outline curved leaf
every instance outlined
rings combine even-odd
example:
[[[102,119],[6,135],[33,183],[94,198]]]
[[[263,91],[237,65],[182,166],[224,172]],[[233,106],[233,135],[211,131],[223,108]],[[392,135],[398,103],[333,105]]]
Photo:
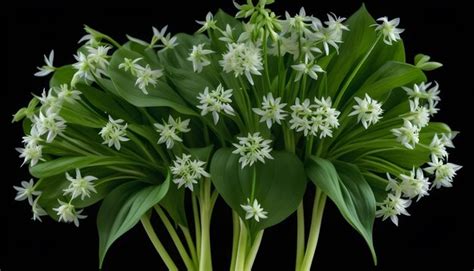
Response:
[[[364,178],[357,167],[348,163],[336,161],[332,163],[328,160],[313,156],[308,161],[306,165],[306,171],[308,176],[318,188],[322,190],[333,201],[340,211],[342,215],[353,228],[360,233],[367,243],[371,251],[375,265],[377,261],[372,239],[372,232],[375,215],[376,204],[374,195],[369,185]]]
[[[112,243],[138,223],[142,215],[159,202],[166,194],[168,190],[170,181],[170,174],[162,185],[148,185],[141,182],[129,182],[121,185],[115,189],[104,199],[97,216],[97,224],[99,235],[99,250],[100,268],[102,267],[105,256]]]
[[[257,172],[257,179],[255,189],[255,197],[261,205],[268,213],[268,218],[264,219],[257,223],[254,220],[248,221],[250,230],[257,231],[274,225],[282,221],[294,212],[302,200],[306,186],[306,179],[303,164],[295,155],[284,151],[272,151],[274,159],[265,161],[265,164],[259,163],[256,164]],[[246,167],[242,170],[238,160],[240,155],[232,154],[232,149],[226,148],[222,148],[215,153],[211,162],[211,178],[217,190],[226,202],[236,212],[245,220],[245,213],[240,205],[247,203],[247,198],[250,198],[252,186],[252,167]]]

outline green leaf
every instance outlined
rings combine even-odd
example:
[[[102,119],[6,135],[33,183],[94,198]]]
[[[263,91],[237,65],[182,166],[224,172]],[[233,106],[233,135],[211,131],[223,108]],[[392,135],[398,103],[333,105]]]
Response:
[[[77,70],[72,67],[72,65],[67,65],[57,68],[55,71],[49,82],[51,88],[55,87],[59,87],[62,84],[70,84],[73,77],[73,76]]]
[[[73,169],[77,168],[81,169],[81,168],[97,166],[112,165],[129,164],[130,162],[124,159],[119,157],[97,156],[83,156],[79,157],[63,157],[53,160],[37,164],[33,167],[30,168],[30,174],[37,178],[43,178],[56,175],[67,171]]]
[[[257,223],[253,220],[247,220],[249,227],[251,231],[256,231],[270,227],[282,221],[290,215],[296,210],[302,199],[306,188],[306,180],[303,163],[294,154],[284,151],[273,151],[271,155],[275,158],[266,160],[264,164],[260,162],[256,163],[257,174],[255,190],[255,197],[268,214],[268,218],[264,219]],[[214,155],[212,159],[210,172],[213,183],[220,194],[228,205],[245,220],[245,213],[240,205],[247,203],[247,199],[251,196],[253,168],[248,166],[243,169],[238,161],[240,156],[236,154],[232,154],[232,150],[228,148],[221,148]]]
[[[360,233],[367,243],[371,251],[375,265],[377,261],[372,239],[372,232],[375,215],[376,202],[372,190],[356,166],[348,163],[336,161],[332,163],[328,160],[312,156],[308,161],[306,165],[306,171],[308,176],[318,188],[328,195],[338,208],[345,219],[356,231]]]
[[[129,72],[119,69],[118,66],[122,63],[124,58],[134,59],[144,57],[143,55],[128,49],[127,46],[123,46],[113,54],[109,67],[109,74],[115,86],[117,94],[130,103],[138,107],[169,107],[183,114],[192,115],[198,115],[195,111],[189,108],[177,93],[160,78],[155,86],[149,85],[148,90],[149,94],[144,94],[135,84],[137,78]],[[156,69],[161,68],[156,66],[152,66],[151,69]]]
[[[142,215],[155,205],[159,203],[161,199],[165,196],[168,190],[170,182],[170,174],[162,185],[148,185],[141,182],[129,182],[119,186],[106,196],[99,210],[97,218],[97,224],[99,235],[99,254],[100,268],[102,268],[103,262],[107,251],[115,240],[124,234],[138,223]]]
[[[421,70],[428,71],[434,70],[443,66],[443,64],[438,62],[430,61],[430,56],[422,54],[417,54],[415,57],[415,66],[421,69]]]

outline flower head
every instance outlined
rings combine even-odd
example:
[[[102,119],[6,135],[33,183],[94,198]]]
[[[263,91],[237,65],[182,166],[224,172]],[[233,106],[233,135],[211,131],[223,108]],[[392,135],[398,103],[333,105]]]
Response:
[[[306,57],[304,63],[297,64],[291,66],[293,69],[297,71],[297,74],[295,80],[296,81],[300,80],[303,75],[309,75],[312,79],[317,80],[318,78],[317,72],[318,73],[324,72],[324,71],[320,66],[316,64],[314,60],[310,62],[308,57]]]
[[[266,122],[268,128],[271,128],[273,123],[281,124],[281,120],[284,120],[287,115],[285,110],[282,109],[286,106],[286,103],[281,103],[281,97],[274,99],[271,92],[263,97],[263,101],[260,108],[253,108],[253,110],[257,115],[261,116],[260,122]]]
[[[68,188],[64,189],[64,195],[71,194],[72,200],[80,196],[82,201],[86,197],[90,197],[91,192],[97,193],[93,181],[97,180],[97,178],[93,176],[82,176],[80,170],[76,168],[76,177],[74,178],[66,172],[66,178],[70,183]]]
[[[20,201],[26,200],[27,198],[30,205],[33,205],[33,196],[39,196],[41,193],[41,191],[36,191],[33,179],[31,179],[27,182],[28,181],[22,181],[21,183],[21,187],[17,186],[13,186],[13,187],[17,192],[17,196],[16,194],[15,200]]]
[[[432,156],[432,161],[428,163],[429,167],[423,168],[427,173],[434,174],[435,178],[432,184],[432,187],[440,188],[443,187],[452,187],[452,181],[455,176],[457,171],[463,167],[452,163],[445,163],[440,159],[436,156]]]
[[[215,29],[217,28],[216,24],[217,22],[218,21],[214,20],[213,15],[210,11],[206,15],[205,21],[196,21],[198,24],[203,26],[196,32],[200,33],[204,32],[209,29]]]
[[[39,115],[34,117],[34,126],[37,130],[40,135],[47,134],[46,141],[47,143],[51,143],[57,135],[62,133],[66,128],[66,123],[64,119],[56,112],[49,110],[45,112],[47,113],[40,112]]]
[[[404,120],[404,124],[403,126],[399,128],[393,129],[391,131],[396,137],[398,141],[402,143],[402,145],[409,149],[414,149],[416,144],[419,142],[419,132],[420,128],[415,125],[413,125],[410,121],[406,120]]]
[[[37,67],[38,71],[38,72],[35,73],[34,76],[41,77],[45,76],[55,71],[56,68],[55,68],[53,64],[54,58],[54,50],[51,50],[49,57],[46,57],[46,55],[44,55],[44,59],[45,65],[44,65],[41,67]]]
[[[219,83],[218,87],[210,92],[208,87],[206,87],[203,93],[199,93],[198,98],[200,105],[196,106],[201,110],[201,115],[204,116],[208,114],[208,113],[212,113],[214,124],[217,124],[219,120],[219,113],[224,112],[229,115],[235,115],[234,110],[231,105],[232,101],[231,99],[233,90],[229,89],[225,90],[223,86]]]
[[[47,213],[38,203],[38,201],[40,197],[37,197],[34,201],[32,205],[32,214],[33,212],[32,220],[36,221],[37,220],[41,222],[41,216],[43,216],[47,215]]]
[[[82,209],[80,210],[76,210],[75,206],[70,203],[64,202],[60,200],[58,200],[59,204],[61,205],[56,208],[53,208],[54,211],[56,211],[58,216],[59,216],[58,220],[59,222],[64,221],[62,222],[69,223],[74,222],[75,226],[79,228],[79,219],[83,219],[87,217],[86,215],[82,215],[80,214],[84,211]]]
[[[167,148],[170,149],[174,146],[174,141],[181,142],[183,141],[178,135],[178,133],[190,132],[190,129],[188,127],[190,121],[189,119],[182,121],[180,117],[175,120],[170,114],[167,123],[166,121],[162,124],[157,124],[159,123],[154,124],[158,133],[161,135],[158,141],[158,144],[166,143]]]
[[[192,160],[191,155],[183,154],[182,157],[177,157],[173,164],[170,168],[173,175],[173,182],[178,185],[178,189],[179,188],[184,185],[187,188],[193,191],[193,185],[198,183],[198,180],[204,177],[210,177],[209,173],[205,172],[205,162],[198,160]]]
[[[269,153],[273,150],[270,146],[271,140],[265,140],[259,135],[261,134],[257,132],[253,134],[249,133],[247,137],[237,137],[239,144],[233,143],[233,145],[237,148],[232,152],[240,155],[239,162],[242,168],[248,165],[251,166],[258,161],[265,163],[265,158],[269,159],[273,159],[272,155]]]
[[[236,77],[240,76],[244,74],[252,86],[254,83],[252,78],[252,74],[257,75],[261,75],[260,70],[264,69],[263,68],[262,58],[261,54],[260,49],[250,42],[245,43],[236,43],[228,44],[228,51],[223,55],[223,59],[219,62],[222,66],[224,71],[228,73],[233,72]]]
[[[401,174],[399,178],[403,181],[400,184],[400,189],[404,196],[410,199],[417,197],[417,201],[422,197],[428,195],[428,192],[430,183],[427,178],[424,177],[422,169],[413,169],[409,175]]]
[[[389,45],[392,45],[392,42],[395,42],[401,39],[400,34],[405,30],[396,27],[400,24],[400,19],[398,18],[393,19],[389,21],[387,17],[382,17],[376,20],[382,23],[378,24],[372,25],[377,27],[374,29],[381,32],[384,37],[384,42]]]
[[[135,76],[137,75],[138,70],[143,69],[143,67],[137,63],[144,58],[139,57],[141,58],[132,59],[134,60],[128,58],[124,58],[122,63],[119,64],[118,68],[121,69],[122,69],[127,72],[128,71],[130,71],[131,74]]]
[[[156,86],[157,82],[158,79],[163,76],[163,71],[160,69],[152,70],[148,64],[144,67],[140,67],[140,68],[136,70],[136,75],[137,79],[135,83],[138,87],[144,94],[148,94],[147,87],[151,84],[152,86]]]
[[[255,198],[252,204],[249,199],[247,199],[247,204],[241,204],[242,209],[246,212],[246,216],[244,217],[248,220],[253,218],[258,222],[260,222],[260,219],[265,219],[267,218],[268,212],[264,210]]]
[[[211,50],[205,49],[203,48],[205,44],[203,42],[202,44],[194,45],[188,58],[186,59],[192,62],[194,72],[201,72],[203,68],[211,63],[207,55],[211,54],[214,52]]]
[[[114,120],[109,114],[109,120],[107,124],[102,128],[99,134],[104,141],[102,144],[107,144],[109,147],[114,146],[119,151],[121,147],[121,142],[129,141],[129,138],[126,137],[126,131],[128,124],[123,122],[125,121],[121,119]]]
[[[57,90],[58,94],[57,92],[58,100],[67,102],[72,103],[77,100],[81,100],[80,99],[81,92],[80,91],[73,88],[66,84],[61,84]]]
[[[28,162],[29,162],[32,167],[36,165],[38,161],[43,160],[42,157],[42,150],[43,146],[34,144],[28,144],[23,148],[16,148],[16,150],[20,153],[19,157],[24,159],[24,160],[22,164],[23,165]]]
[[[379,208],[376,212],[376,217],[382,217],[382,220],[387,220],[385,219],[390,218],[393,223],[398,226],[398,215],[402,215],[401,214],[409,216],[409,213],[405,210],[411,205],[411,200],[408,200],[401,198],[401,193],[389,193],[386,199],[381,203],[376,203]]]
[[[382,118],[381,115],[383,112],[381,103],[373,99],[366,93],[365,98],[361,99],[357,97],[354,98],[358,104],[353,106],[354,111],[349,114],[349,116],[357,115],[357,121],[362,123],[362,124],[366,130],[369,126],[378,122]]]
[[[431,155],[435,156],[439,158],[447,157],[448,155],[446,148],[445,142],[441,139],[446,135],[443,134],[441,138],[437,136],[439,135],[437,134],[435,134],[429,146],[431,153]]]

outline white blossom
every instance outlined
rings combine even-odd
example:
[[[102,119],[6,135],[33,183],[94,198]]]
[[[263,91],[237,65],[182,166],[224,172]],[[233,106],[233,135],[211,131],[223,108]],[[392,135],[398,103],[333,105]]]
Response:
[[[128,71],[130,71],[131,74],[135,76],[137,75],[138,70],[143,69],[143,67],[137,63],[144,58],[139,57],[141,58],[132,59],[134,60],[128,58],[124,58],[122,63],[119,64],[118,68],[121,69],[122,69],[127,72]]]
[[[214,20],[213,15],[210,11],[206,15],[205,21],[196,21],[196,23],[203,26],[196,32],[201,33],[209,29],[215,29],[217,28],[216,24],[217,22],[218,21]]]
[[[53,112],[57,112],[61,109],[63,100],[54,95],[54,93],[53,88],[50,88],[47,92],[44,88],[41,95],[41,97],[37,96],[35,96],[40,102],[42,105],[43,112],[44,111],[48,110]]]
[[[16,148],[16,150],[20,153],[19,157],[24,159],[22,166],[26,163],[29,162],[29,163],[31,167],[35,166],[38,162],[38,161],[43,160],[42,155],[42,148],[44,148],[40,145],[33,144],[29,144],[22,148]]]
[[[163,71],[160,69],[152,70],[148,64],[146,66],[136,70],[136,75],[137,79],[135,83],[138,87],[144,94],[148,94],[147,87],[151,84],[152,86],[156,86],[157,82],[158,79],[163,76]]]
[[[41,222],[42,222],[41,217],[47,215],[47,213],[38,203],[38,201],[40,197],[39,195],[34,201],[32,205],[32,214],[33,212],[32,220],[36,221],[37,220]]]
[[[77,228],[78,226],[79,228],[79,219],[84,219],[88,216],[80,214],[84,211],[82,210],[76,210],[75,206],[70,203],[64,202],[58,199],[59,204],[61,205],[56,208],[53,208],[54,211],[56,211],[58,216],[59,216],[58,221],[60,222],[62,221],[66,223],[70,223],[73,222]]]
[[[114,120],[109,114],[109,120],[105,126],[100,130],[99,134],[105,142],[101,143],[109,146],[110,147],[114,146],[119,151],[121,147],[121,142],[129,141],[129,138],[126,137],[126,132],[128,124],[123,122],[125,121],[121,119]]]
[[[201,115],[204,116],[208,114],[208,113],[212,113],[214,124],[217,124],[219,120],[219,113],[224,112],[229,115],[235,115],[234,110],[231,105],[232,101],[231,99],[233,90],[229,89],[225,90],[223,86],[219,83],[218,87],[210,92],[208,87],[204,88],[204,92],[200,93],[197,98],[199,101],[200,105],[196,106],[201,110]]]
[[[396,137],[399,142],[404,146],[409,149],[414,149],[416,144],[419,142],[419,127],[418,127],[414,125],[409,121],[408,120],[404,120],[404,124],[403,126],[399,128],[393,129],[391,131]]]
[[[184,184],[185,188],[187,188],[193,191],[193,185],[198,183],[198,180],[204,177],[210,177],[209,173],[205,172],[205,162],[198,160],[192,160],[191,155],[183,154],[182,157],[176,157],[176,160],[173,161],[173,166],[169,167],[173,175],[173,182],[178,185],[178,188],[181,188]]]
[[[71,103],[72,103],[76,100],[80,100],[81,91],[80,93],[80,91],[73,88],[66,84],[62,84],[59,86],[59,90],[56,91],[58,91],[57,96],[60,101],[65,101]]]
[[[95,47],[87,46],[86,48],[88,52],[87,58],[88,58],[91,63],[93,63],[95,68],[99,68],[103,71],[100,73],[105,73],[106,70],[109,64],[108,58],[110,58],[110,56],[108,56],[108,52],[111,48],[110,46],[106,45],[102,45]]]
[[[28,181],[22,181],[21,183],[21,187],[17,186],[13,186],[13,188],[17,191],[17,195],[15,196],[15,200],[18,201],[22,201],[26,199],[28,199],[29,204],[33,206],[33,196],[37,196],[41,195],[41,191],[36,191],[35,189],[35,185],[33,179],[31,179],[27,182]]]
[[[384,42],[389,45],[392,45],[392,42],[395,42],[401,39],[400,34],[405,30],[396,27],[400,24],[400,19],[398,18],[393,19],[389,21],[387,17],[382,17],[376,20],[382,23],[378,24],[372,25],[377,27],[374,29],[381,32],[384,38]]]
[[[246,212],[245,218],[248,220],[253,218],[258,222],[260,222],[260,219],[266,219],[268,214],[268,212],[264,210],[255,198],[252,204],[249,199],[247,199],[247,204],[241,204],[242,209]]]
[[[157,131],[160,135],[158,142],[159,145],[165,143],[167,148],[170,149],[174,146],[175,141],[182,142],[182,140],[178,135],[178,133],[190,132],[190,129],[188,127],[190,120],[188,119],[183,121],[178,117],[176,120],[169,114],[168,123],[165,120],[163,124],[156,123],[154,125]]]
[[[430,114],[429,109],[425,106],[420,106],[418,101],[416,100],[409,100],[410,108],[410,113],[403,115],[405,120],[407,120],[411,122],[414,126],[416,126],[421,129],[427,125],[428,125],[430,118]]]
[[[236,78],[244,74],[252,86],[254,83],[252,78],[252,74],[257,75],[261,75],[260,70],[263,70],[263,66],[261,53],[259,48],[252,43],[248,42],[246,43],[236,43],[228,44],[228,51],[223,55],[223,59],[218,62],[222,65],[224,71],[228,73],[233,72]]]
[[[35,126],[33,126],[30,131],[30,134],[22,137],[22,144],[23,142],[25,146],[35,146],[39,144],[42,141],[41,136]]]
[[[376,217],[382,217],[382,220],[387,220],[385,219],[390,218],[393,223],[398,226],[398,215],[402,215],[401,214],[409,216],[409,213],[405,210],[411,205],[411,200],[401,198],[401,193],[392,194],[394,193],[389,193],[386,199],[381,203],[376,203],[379,208],[376,212]]]
[[[456,172],[463,167],[452,163],[445,163],[440,159],[436,156],[432,156],[432,161],[428,163],[429,167],[424,168],[425,171],[430,174],[434,174],[435,178],[432,184],[432,187],[440,188],[441,187],[452,187],[452,181],[456,174]]]
[[[39,116],[35,116],[33,121],[35,129],[37,129],[38,133],[42,135],[47,133],[46,142],[51,143],[57,135],[62,133],[66,128],[66,121],[56,112],[51,111],[53,110],[48,110],[44,115],[43,112],[39,112]]]
[[[92,81],[94,81],[94,77],[95,67],[91,60],[83,53],[79,51],[78,55],[73,55],[77,62],[72,65],[77,71],[74,75],[72,80],[71,85],[75,85],[75,84],[79,79],[83,79],[87,82]]]
[[[165,50],[167,49],[171,49],[175,48],[178,44],[177,41],[177,37],[175,36],[171,36],[171,35],[169,32],[167,35],[162,37],[161,40],[162,43]]]
[[[253,108],[253,110],[257,115],[261,116],[260,122],[265,122],[268,128],[271,128],[273,123],[277,123],[281,125],[281,121],[284,120],[287,115],[285,110],[283,109],[286,105],[286,103],[281,103],[281,97],[274,99],[272,93],[270,92],[265,96],[263,97],[263,101],[260,108]]]
[[[207,56],[208,55],[213,53],[213,51],[211,50],[205,49],[203,48],[205,44],[203,42],[202,44],[194,45],[188,58],[186,59],[192,62],[194,72],[198,72],[199,73],[202,71],[203,67],[207,66],[211,64],[211,62]]]
[[[67,179],[70,183],[68,188],[64,189],[64,195],[71,194],[72,200],[80,196],[82,201],[86,197],[90,197],[91,193],[97,193],[94,182],[97,178],[93,176],[82,176],[80,170],[76,168],[76,178],[71,177],[67,171],[65,175]]]
[[[55,71],[56,68],[55,68],[53,63],[54,59],[54,50],[52,50],[49,55],[49,57],[46,57],[46,55],[44,55],[44,59],[45,65],[41,66],[42,67],[37,67],[38,71],[38,72],[35,73],[34,76],[41,77],[45,76]]]
[[[448,155],[448,153],[446,149],[446,146],[443,140],[441,139],[445,136],[444,133],[440,139],[438,136],[438,134],[435,134],[429,146],[431,153],[431,155],[433,155],[439,158],[447,157]]]
[[[409,175],[401,174],[400,177],[401,181],[400,186],[401,191],[404,196],[410,199],[417,197],[417,201],[424,196],[429,195],[428,191],[429,189],[430,183],[427,178],[424,177],[422,169],[417,169],[413,168]]]
[[[362,123],[362,124],[366,130],[369,126],[374,124],[378,122],[382,118],[381,116],[383,112],[381,103],[373,99],[366,93],[364,99],[357,97],[354,98],[358,104],[353,106],[353,111],[348,115],[350,116],[357,115],[357,121]]]
[[[325,72],[324,71],[319,65],[317,65],[315,61],[309,61],[309,57],[306,57],[304,63],[303,63],[298,64],[290,66],[297,71],[296,78],[295,76],[295,81],[296,81],[300,80],[303,75],[308,75],[313,79],[317,81],[318,77],[317,73]]]
[[[261,137],[259,132],[251,134],[250,132],[246,137],[237,137],[239,144],[233,143],[236,148],[232,153],[240,155],[239,162],[242,168],[248,165],[251,166],[258,161],[265,163],[265,159],[274,159],[270,153],[272,149],[270,145],[272,141],[267,139],[266,141]]]

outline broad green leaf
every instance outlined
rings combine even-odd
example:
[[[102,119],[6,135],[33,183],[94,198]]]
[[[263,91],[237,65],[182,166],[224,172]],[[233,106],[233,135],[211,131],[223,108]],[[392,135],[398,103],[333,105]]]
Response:
[[[109,194],[105,198],[100,208],[97,218],[97,224],[99,235],[99,253],[100,269],[102,267],[107,250],[109,249],[113,242],[137,224],[142,216],[151,208],[155,205],[159,203],[162,198],[166,195],[170,184],[170,174],[162,185],[148,185],[141,182],[129,182],[121,185],[116,188]]]
[[[77,168],[81,169],[81,168],[97,166],[112,165],[116,166],[123,164],[128,164],[131,162],[119,157],[99,156],[82,156],[80,157],[63,157],[50,161],[40,163],[30,168],[30,174],[37,178],[43,178],[56,175],[67,171],[73,169]]]
[[[268,218],[262,220],[258,223],[253,220],[247,220],[250,230],[256,231],[270,227],[282,221],[294,212],[302,200],[306,186],[306,179],[303,164],[295,155],[284,151],[273,151],[272,155],[274,159],[268,159],[263,163],[256,163],[257,174],[255,190],[255,197],[268,214]],[[214,155],[211,162],[211,178],[215,187],[228,205],[245,220],[245,213],[240,205],[247,203],[247,198],[251,197],[253,168],[248,166],[243,169],[238,161],[240,156],[236,154],[232,154],[232,150],[228,148],[221,148]]]
[[[149,85],[147,89],[149,93],[145,95],[135,84],[137,78],[129,72],[119,69],[118,66],[123,62],[124,58],[134,59],[143,57],[143,55],[130,50],[125,45],[113,54],[109,67],[109,73],[118,95],[130,103],[138,107],[169,107],[181,113],[191,115],[197,115],[194,111],[188,107],[178,94],[163,81],[163,78],[159,79],[156,86]],[[152,66],[151,69],[156,69],[161,68],[156,66]]]
[[[58,87],[62,84],[67,84],[69,85],[73,77],[73,76],[77,70],[72,67],[72,65],[68,65],[57,68],[55,71],[49,82],[51,88],[52,87]]]
[[[164,208],[174,221],[176,223],[183,226],[187,227],[188,225],[186,214],[185,197],[186,191],[185,187],[178,188],[177,184],[171,183],[167,193],[165,197],[160,201],[160,205]]]
[[[375,265],[377,261],[372,239],[372,232],[375,215],[375,209],[376,207],[374,195],[370,187],[356,166],[348,163],[336,161],[333,163],[327,160],[313,156],[308,161],[306,165],[306,172],[310,180],[332,200],[338,208],[345,219],[356,231],[360,233],[367,243],[371,251]]]

